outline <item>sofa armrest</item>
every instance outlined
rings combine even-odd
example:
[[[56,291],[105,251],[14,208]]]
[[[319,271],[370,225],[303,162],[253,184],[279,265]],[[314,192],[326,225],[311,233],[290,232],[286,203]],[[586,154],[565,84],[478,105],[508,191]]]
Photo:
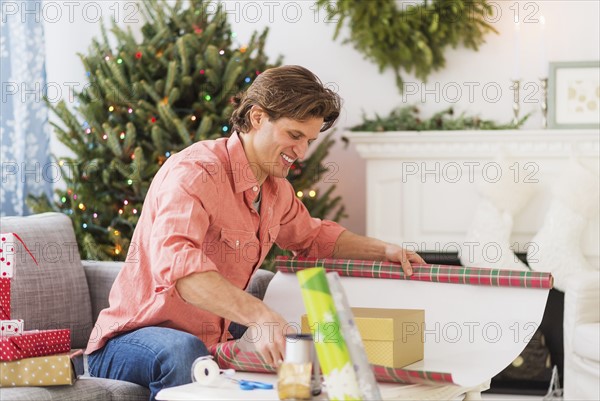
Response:
[[[600,292],[599,273],[595,271],[579,273],[572,276],[567,280],[565,292],[564,315],[564,320],[563,324],[564,330],[564,335],[565,355],[572,350],[572,340],[575,327],[581,324],[590,323],[596,323],[600,322],[600,313],[598,307],[600,300]]]
[[[97,261],[85,260],[82,263],[88,284],[90,294],[92,310],[92,322],[96,322],[98,316],[101,310],[109,306],[108,300],[110,291],[114,282],[124,263],[120,262]]]

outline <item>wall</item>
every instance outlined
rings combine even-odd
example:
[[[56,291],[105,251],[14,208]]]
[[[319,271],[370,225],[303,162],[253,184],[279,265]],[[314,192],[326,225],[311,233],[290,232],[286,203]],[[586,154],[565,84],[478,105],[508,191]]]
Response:
[[[270,30],[266,51],[272,58],[283,54],[285,63],[303,65],[314,71],[324,81],[337,90],[344,99],[344,108],[335,136],[341,138],[344,129],[360,122],[362,113],[372,116],[376,112],[383,115],[401,104],[418,104],[425,116],[452,105],[457,112],[479,114],[482,118],[508,122],[512,117],[512,103],[513,93],[510,89],[510,80],[515,73],[514,15],[518,9],[521,19],[538,19],[542,14],[545,18],[546,57],[541,50],[542,37],[540,22],[522,22],[520,34],[520,61],[519,74],[525,83],[532,82],[531,88],[523,92],[532,102],[522,105],[522,114],[538,110],[537,79],[542,72],[543,58],[552,61],[598,60],[600,56],[599,3],[595,1],[494,1],[500,13],[489,21],[500,34],[490,34],[479,52],[459,48],[446,51],[446,68],[432,75],[426,85],[405,74],[409,90],[403,96],[399,94],[390,71],[379,74],[377,66],[367,61],[349,45],[343,45],[341,40],[332,41],[334,25],[325,21],[326,14],[322,9],[317,13],[312,1],[225,2],[225,6],[241,46],[252,32],[268,26]],[[46,22],[48,80],[60,83],[85,80],[84,71],[75,55],[76,51],[85,51],[92,37],[98,35],[98,24],[83,13],[86,3],[97,3],[106,17],[114,17],[118,9],[119,22],[123,25],[130,3],[114,1],[77,2],[72,23],[64,17],[60,22]],[[343,222],[349,229],[363,234],[365,230],[365,165],[351,145],[346,150],[339,140],[328,161],[339,167],[332,178],[338,181],[338,193],[343,196],[350,217]],[[539,112],[530,118],[525,128],[538,128],[542,124]],[[59,144],[53,143],[53,152],[65,152]],[[96,7],[88,5],[88,15]],[[129,19],[138,19],[139,15],[134,13]]]

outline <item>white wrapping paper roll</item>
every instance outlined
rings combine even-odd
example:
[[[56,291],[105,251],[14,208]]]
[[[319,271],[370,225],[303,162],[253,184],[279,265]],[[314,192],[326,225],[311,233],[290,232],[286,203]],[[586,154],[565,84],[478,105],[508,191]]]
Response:
[[[212,360],[212,356],[203,356],[195,360],[192,366],[191,371],[192,381],[200,383],[202,385],[209,385],[217,381],[220,375],[220,371],[219,367],[216,362]]]

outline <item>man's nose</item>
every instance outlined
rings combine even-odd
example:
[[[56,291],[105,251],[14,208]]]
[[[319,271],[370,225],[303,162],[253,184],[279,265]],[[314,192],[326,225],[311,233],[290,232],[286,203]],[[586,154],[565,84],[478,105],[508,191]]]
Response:
[[[305,157],[308,147],[308,143],[303,141],[302,142],[298,144],[294,147],[294,151],[298,159],[302,159]]]

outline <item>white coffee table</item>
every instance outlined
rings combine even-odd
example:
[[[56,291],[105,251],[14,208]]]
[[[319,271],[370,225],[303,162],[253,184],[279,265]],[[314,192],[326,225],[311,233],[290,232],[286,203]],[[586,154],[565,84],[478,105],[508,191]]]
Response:
[[[197,383],[193,383],[162,390],[158,393],[156,399],[162,401],[187,401],[220,400],[279,400],[276,386],[277,378],[276,374],[252,373],[237,372],[234,377],[240,380],[247,380],[264,382],[274,384],[274,390],[241,390],[238,384],[224,378],[217,383],[210,386],[204,386]],[[481,400],[480,392],[489,388],[489,382],[472,388],[463,388],[456,386],[403,385],[387,383],[379,384],[384,400],[398,399],[409,400],[463,400]],[[323,393],[312,400],[327,400],[327,396]]]

